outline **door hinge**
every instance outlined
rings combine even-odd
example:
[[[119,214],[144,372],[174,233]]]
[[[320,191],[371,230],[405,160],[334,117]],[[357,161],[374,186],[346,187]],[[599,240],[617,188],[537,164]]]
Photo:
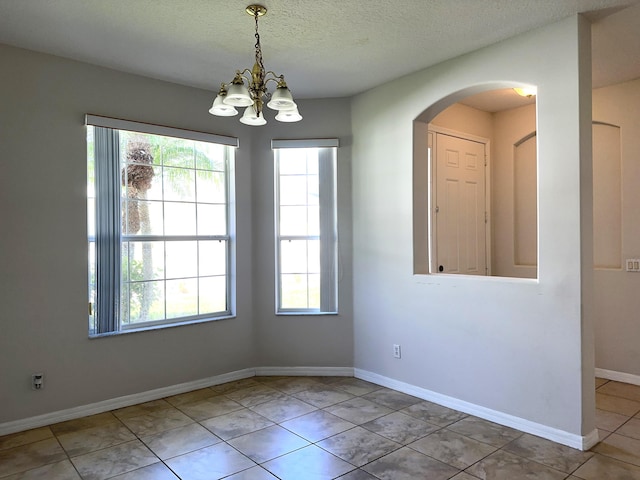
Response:
[[[485,224],[489,223],[488,222],[488,212],[485,211]]]

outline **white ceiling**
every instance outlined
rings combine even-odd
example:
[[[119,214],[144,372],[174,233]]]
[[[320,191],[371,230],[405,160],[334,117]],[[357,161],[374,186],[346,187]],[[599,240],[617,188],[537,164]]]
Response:
[[[594,86],[640,77],[640,5],[638,0],[262,0],[270,12],[259,20],[265,67],[283,74],[296,98],[314,98],[351,96],[393,79],[579,12],[591,12],[588,17],[594,20]],[[0,42],[177,83],[216,91],[221,82],[230,82],[236,69],[250,68],[253,64],[254,19],[243,11],[250,0],[0,0]]]

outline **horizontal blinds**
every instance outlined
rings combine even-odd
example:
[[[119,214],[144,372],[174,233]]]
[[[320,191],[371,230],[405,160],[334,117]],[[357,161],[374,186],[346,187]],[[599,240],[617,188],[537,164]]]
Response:
[[[158,135],[168,136],[193,140],[220,144],[235,147],[239,146],[238,138],[213,134],[204,132],[200,132],[138,122],[101,116],[90,114],[86,114],[85,119],[85,124],[95,126]]]
[[[272,149],[287,148],[311,148],[334,147],[339,147],[339,140],[336,138],[328,138],[324,139],[303,139],[293,140],[275,139],[271,141]]]

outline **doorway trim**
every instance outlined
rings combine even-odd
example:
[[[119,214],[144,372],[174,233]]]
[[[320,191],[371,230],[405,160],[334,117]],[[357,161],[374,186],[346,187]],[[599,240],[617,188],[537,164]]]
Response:
[[[428,123],[427,127],[428,169],[428,177],[427,181],[429,190],[428,201],[428,240],[429,274],[438,274],[437,265],[437,245],[435,232],[436,214],[436,163],[432,154],[434,151],[433,146],[434,134],[442,134],[483,144],[485,153],[485,173],[484,177],[485,185],[485,244],[486,276],[492,276],[491,267],[491,229],[491,182],[490,139],[462,132]]]

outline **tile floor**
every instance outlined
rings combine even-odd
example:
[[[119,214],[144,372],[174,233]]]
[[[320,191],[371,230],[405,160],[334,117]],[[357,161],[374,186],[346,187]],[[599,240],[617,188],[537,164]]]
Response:
[[[0,437],[0,479],[93,480],[110,479],[131,480],[197,480],[204,479],[253,480],[319,480],[326,479],[359,480],[449,479],[460,480],[577,479],[640,480],[640,387],[597,379],[597,424],[601,441],[589,452],[582,452],[357,379],[340,377],[255,377],[41,428]]]

